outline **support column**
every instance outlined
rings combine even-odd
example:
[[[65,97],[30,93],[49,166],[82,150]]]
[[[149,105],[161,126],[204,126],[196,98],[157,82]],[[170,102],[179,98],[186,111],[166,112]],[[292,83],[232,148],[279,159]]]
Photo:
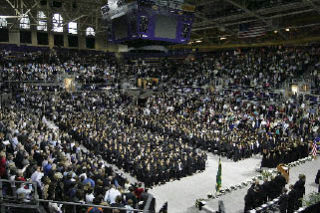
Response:
[[[20,29],[17,27],[15,27],[9,30],[9,43],[18,45],[19,47],[20,45]]]
[[[51,48],[51,50],[54,46],[54,37],[53,33],[49,32],[48,31],[48,36],[49,48]]]
[[[79,35],[78,38],[78,45],[79,43],[78,48],[81,49],[86,49],[86,37],[82,35]]]
[[[63,34],[64,43],[63,47],[66,48],[70,47],[69,46],[68,41],[68,34],[65,30]]]
[[[37,31],[36,30],[32,30],[31,33],[32,44],[33,46],[37,46],[38,45],[37,38]]]

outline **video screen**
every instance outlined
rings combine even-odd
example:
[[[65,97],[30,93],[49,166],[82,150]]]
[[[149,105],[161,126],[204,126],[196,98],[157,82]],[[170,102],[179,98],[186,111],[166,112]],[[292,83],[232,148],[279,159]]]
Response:
[[[123,39],[128,37],[128,31],[127,16],[125,15],[118,18],[113,19],[112,22],[112,28],[114,32],[115,38],[115,40],[118,40]]]
[[[156,15],[155,20],[156,20],[155,27],[155,37],[158,38],[176,39],[177,31],[178,20],[176,16],[170,16],[160,15]]]

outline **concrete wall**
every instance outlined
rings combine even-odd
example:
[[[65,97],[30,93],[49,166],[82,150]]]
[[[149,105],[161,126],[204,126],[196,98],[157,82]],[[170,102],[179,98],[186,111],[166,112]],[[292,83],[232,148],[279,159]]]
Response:
[[[10,30],[9,31],[9,43],[20,45],[20,33],[19,29],[18,29],[15,27]]]

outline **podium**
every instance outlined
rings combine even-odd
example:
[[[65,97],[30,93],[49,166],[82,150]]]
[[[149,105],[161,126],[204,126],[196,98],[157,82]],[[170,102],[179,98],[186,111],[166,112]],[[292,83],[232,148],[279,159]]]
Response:
[[[288,165],[286,165],[282,163],[277,166],[277,170],[285,177],[286,181],[286,183],[289,183],[289,170],[290,170]]]

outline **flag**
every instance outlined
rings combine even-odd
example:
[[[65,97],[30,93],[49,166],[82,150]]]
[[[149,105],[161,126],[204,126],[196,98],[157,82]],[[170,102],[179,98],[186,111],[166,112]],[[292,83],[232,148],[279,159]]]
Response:
[[[216,177],[216,191],[219,191],[221,187],[222,183],[221,179],[222,171],[221,160],[219,157],[219,162],[218,169]]]
[[[240,24],[239,27],[238,38],[250,38],[257,37],[265,35],[266,31],[265,26],[263,23],[256,22],[252,22],[250,23]]]
[[[313,143],[312,147],[312,151],[310,152],[312,152],[312,156],[315,158],[316,158],[317,152],[318,151],[317,140],[314,140]]]

